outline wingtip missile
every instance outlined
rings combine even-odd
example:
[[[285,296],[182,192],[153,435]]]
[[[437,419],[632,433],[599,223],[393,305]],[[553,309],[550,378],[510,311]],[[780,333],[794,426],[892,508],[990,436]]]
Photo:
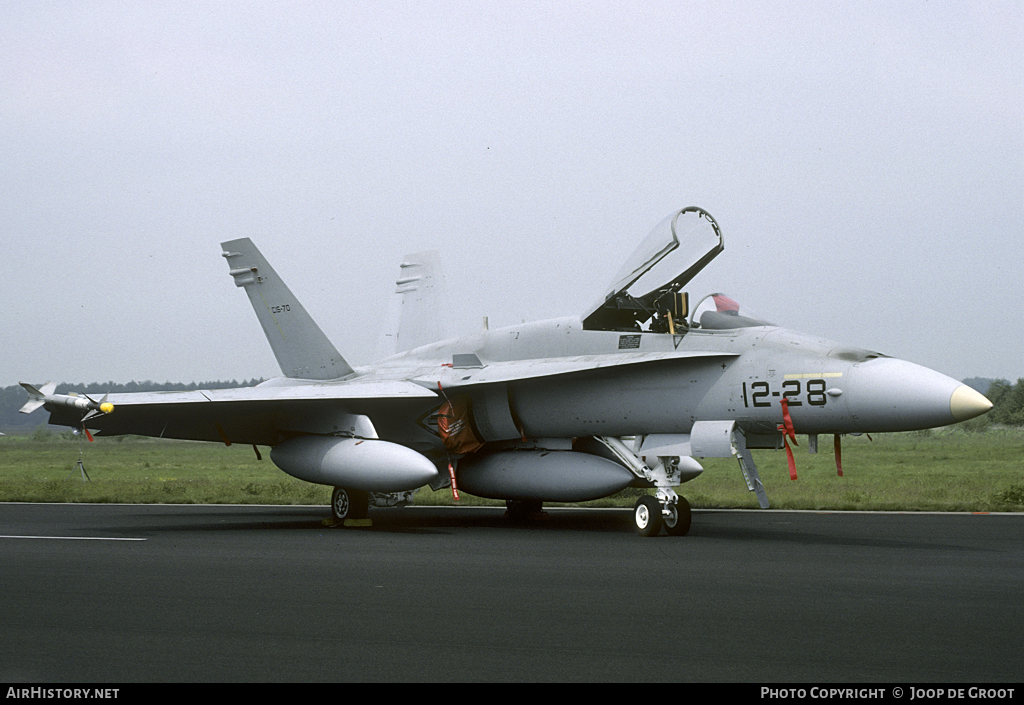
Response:
[[[56,383],[49,382],[40,388],[21,382],[21,386],[28,392],[29,398],[19,411],[28,414],[45,405],[70,407],[94,414],[99,413],[106,414],[113,413],[114,405],[107,400],[106,394],[101,401],[97,402],[86,395],[79,396],[73,393],[69,394],[55,394]]]

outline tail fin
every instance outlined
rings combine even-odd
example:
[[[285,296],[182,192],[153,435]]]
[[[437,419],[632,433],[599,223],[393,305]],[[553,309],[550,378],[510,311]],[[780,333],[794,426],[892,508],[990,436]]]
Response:
[[[382,334],[378,348],[381,358],[451,337],[451,329],[447,319],[446,287],[439,254],[434,250],[405,255],[403,259],[389,311],[389,329]]]
[[[291,292],[250,239],[244,238],[222,243],[222,255],[227,259],[235,285],[245,289],[284,375],[288,378],[322,380],[335,379],[350,375],[353,370]]]

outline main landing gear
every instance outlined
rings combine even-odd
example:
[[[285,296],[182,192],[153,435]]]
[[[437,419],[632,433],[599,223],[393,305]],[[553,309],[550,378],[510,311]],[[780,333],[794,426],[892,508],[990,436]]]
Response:
[[[542,519],[547,518],[547,514],[543,510],[542,500],[516,500],[510,499],[506,501],[506,517],[513,523],[524,523],[531,519]]]
[[[369,492],[339,487],[335,487],[332,494],[331,507],[334,518],[339,522],[344,522],[348,520],[363,520],[367,518],[369,503]]]
[[[371,492],[349,488],[335,487],[331,499],[331,507],[333,519],[332,527],[337,525],[366,527],[371,526],[371,522],[368,518],[368,508],[373,507],[380,508],[403,507],[412,503],[415,490],[402,491],[383,493]]]
[[[633,517],[636,529],[640,535],[647,537],[658,535],[663,527],[670,536],[682,536],[689,532],[691,524],[691,511],[690,506],[684,497],[676,496],[676,502],[662,502],[656,498],[648,495],[640,498],[635,504]]]

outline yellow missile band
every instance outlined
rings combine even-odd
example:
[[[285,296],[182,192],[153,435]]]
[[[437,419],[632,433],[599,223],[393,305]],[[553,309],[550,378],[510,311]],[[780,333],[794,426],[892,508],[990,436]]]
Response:
[[[100,411],[106,414],[108,414],[112,412],[114,408],[114,405],[108,402],[107,402],[100,405]]]

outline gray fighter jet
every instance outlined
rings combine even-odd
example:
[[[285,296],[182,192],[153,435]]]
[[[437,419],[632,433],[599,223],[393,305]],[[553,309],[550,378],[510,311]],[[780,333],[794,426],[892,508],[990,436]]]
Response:
[[[703,472],[697,457],[735,457],[747,485],[765,508],[768,504],[750,449],[787,449],[797,433],[809,435],[813,450],[820,434],[848,434],[917,430],[957,423],[987,412],[992,405],[984,396],[945,375],[909,362],[780,328],[751,314],[724,293],[709,294],[691,308],[683,287],[725,248],[718,223],[702,208],[688,207],[670,214],[640,245],[602,294],[580,315],[489,330],[468,337],[440,340],[436,317],[443,285],[436,253],[407,256],[397,283],[397,324],[384,341],[393,354],[370,366],[353,368],[343,358],[248,238],[221,243],[232,279],[247,293],[284,374],[254,387],[190,392],[116,394],[97,401],[83,396],[55,394],[54,385],[24,386],[30,394],[25,413],[44,405],[52,422],[106,435],[124,434],[270,446],[273,463],[296,478],[333,487],[332,512],[339,523],[365,523],[368,507],[408,505],[415,490],[427,485],[506,501],[511,519],[526,519],[546,502],[585,502],[635,486],[652,490],[635,503],[635,527],[642,535],[685,534],[690,527],[690,505],[673,489]]]

